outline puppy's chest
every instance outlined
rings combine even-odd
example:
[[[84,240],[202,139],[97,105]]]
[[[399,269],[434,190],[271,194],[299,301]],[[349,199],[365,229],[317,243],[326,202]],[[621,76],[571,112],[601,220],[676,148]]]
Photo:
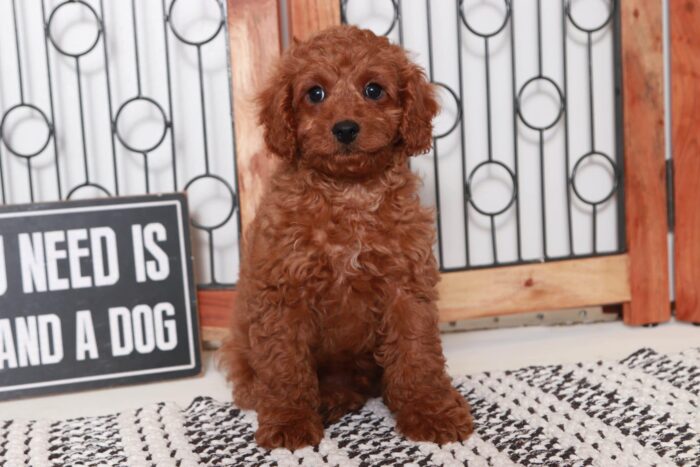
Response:
[[[317,253],[317,260],[321,262],[337,276],[355,277],[360,276],[383,276],[388,268],[399,259],[401,252],[400,239],[396,234],[392,235],[390,223],[384,220],[378,220],[365,213],[342,211],[323,222],[314,225],[310,234],[310,244]]]

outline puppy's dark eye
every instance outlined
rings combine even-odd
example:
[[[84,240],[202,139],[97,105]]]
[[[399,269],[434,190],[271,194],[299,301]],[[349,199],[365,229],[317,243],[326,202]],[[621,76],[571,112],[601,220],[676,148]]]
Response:
[[[373,82],[366,85],[364,91],[365,96],[370,99],[374,100],[378,100],[384,95],[384,91],[382,87],[378,84]]]
[[[322,102],[325,98],[325,92],[323,88],[319,86],[315,86],[310,89],[307,93],[309,100],[313,103],[318,103]]]

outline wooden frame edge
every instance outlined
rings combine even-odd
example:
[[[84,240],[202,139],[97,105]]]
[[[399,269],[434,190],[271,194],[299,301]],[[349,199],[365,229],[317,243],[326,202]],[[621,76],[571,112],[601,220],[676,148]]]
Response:
[[[273,65],[281,52],[280,14],[278,0],[228,0],[227,8],[231,73],[231,82],[233,93],[233,115],[235,134],[237,185],[243,233],[252,220],[267,181],[278,165],[276,159],[270,156],[264,145],[262,127],[258,124],[256,94],[262,87]]]
[[[618,2],[620,9],[621,56],[624,127],[624,171],[625,217],[627,246],[630,264],[630,281],[631,299],[623,308],[624,319],[627,324],[638,325],[665,322],[671,318],[669,285],[667,208],[665,170],[663,68],[663,45],[662,9],[660,3],[637,0]]]
[[[234,309],[236,294],[235,289],[201,289],[197,291],[200,322],[200,327],[202,331],[202,340],[210,342],[220,342],[228,332],[229,322]]]
[[[631,299],[629,283],[629,259],[627,254],[601,257],[530,264],[448,273],[442,275],[442,280],[438,286],[440,297],[438,304],[440,315],[440,320],[444,322],[533,311],[625,303]],[[218,341],[225,334],[236,297],[235,289],[219,290],[200,290],[198,294],[204,339]]]
[[[675,314],[677,320],[696,323],[700,323],[700,291],[698,287],[700,280],[700,211],[697,207],[697,180],[700,173],[700,159],[697,154],[700,147],[700,117],[697,111],[697,104],[700,99],[700,89],[697,78],[700,73],[700,44],[696,28],[699,24],[698,5],[690,2],[669,2],[670,41],[671,49],[672,111],[673,161],[675,193],[670,193],[675,199],[674,261],[675,275]]]
[[[341,24],[340,2],[336,0],[287,0],[288,28],[289,34],[292,40],[302,41],[308,38],[317,32],[332,26]]]
[[[629,259],[627,254],[530,264],[458,272],[443,274],[439,287],[440,298],[438,305],[442,322],[536,311],[624,303],[631,299],[629,283]]]

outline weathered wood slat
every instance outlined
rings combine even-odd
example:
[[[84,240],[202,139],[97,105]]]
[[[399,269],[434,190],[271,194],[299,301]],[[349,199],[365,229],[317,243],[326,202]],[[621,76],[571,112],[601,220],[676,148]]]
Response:
[[[664,134],[663,56],[662,47],[662,10],[660,1],[626,0],[617,3],[621,10],[622,58],[624,114],[625,174],[624,180],[627,242],[630,261],[630,279],[631,301],[625,305],[623,314],[626,323],[635,325],[664,322],[670,319],[667,236],[668,232],[665,178]]]

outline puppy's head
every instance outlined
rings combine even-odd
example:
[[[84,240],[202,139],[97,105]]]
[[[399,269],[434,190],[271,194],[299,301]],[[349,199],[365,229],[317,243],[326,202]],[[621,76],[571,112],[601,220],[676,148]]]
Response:
[[[260,96],[260,120],[264,128],[265,141],[271,151],[289,163],[312,168],[331,176],[345,178],[363,178],[380,172],[412,155],[429,151],[432,140],[432,120],[438,109],[433,88],[427,81],[423,70],[409,60],[404,50],[369,31],[347,26],[340,26],[323,31],[305,42],[292,45],[282,57],[274,75]]]

